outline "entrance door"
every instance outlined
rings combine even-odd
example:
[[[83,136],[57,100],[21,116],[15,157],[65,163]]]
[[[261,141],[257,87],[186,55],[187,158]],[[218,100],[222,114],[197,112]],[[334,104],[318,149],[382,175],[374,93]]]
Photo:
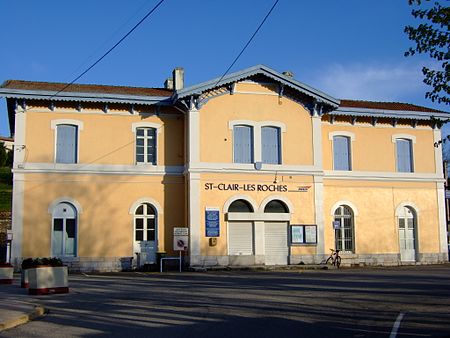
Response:
[[[253,222],[230,222],[228,227],[229,237],[229,255],[254,255],[253,242]]]
[[[403,207],[400,212],[398,221],[399,223],[399,241],[401,261],[408,262],[413,262],[416,260],[415,239],[415,228],[416,224],[415,215],[411,209],[407,207]]]
[[[156,210],[148,203],[142,203],[136,210],[134,220],[134,252],[137,257],[137,265],[142,266],[145,264],[152,264],[156,263],[157,242],[156,231],[157,227],[156,222]]]
[[[289,248],[288,245],[288,224],[285,222],[265,222],[264,234],[265,244],[265,265],[287,265],[288,263]]]

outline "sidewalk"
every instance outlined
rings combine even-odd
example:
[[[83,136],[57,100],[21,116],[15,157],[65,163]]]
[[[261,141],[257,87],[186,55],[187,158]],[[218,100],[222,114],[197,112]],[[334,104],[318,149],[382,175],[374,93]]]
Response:
[[[20,287],[20,274],[14,274],[14,281],[12,285],[0,285],[0,331],[20,325],[44,315],[46,310],[36,302],[39,301],[34,297],[28,295],[28,290]]]

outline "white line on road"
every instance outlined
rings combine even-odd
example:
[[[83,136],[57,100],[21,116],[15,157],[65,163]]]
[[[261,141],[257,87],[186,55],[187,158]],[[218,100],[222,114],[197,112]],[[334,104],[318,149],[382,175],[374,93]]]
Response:
[[[400,324],[405,314],[403,313],[399,313],[398,318],[397,316],[396,322],[395,322],[390,335],[390,338],[396,338]]]

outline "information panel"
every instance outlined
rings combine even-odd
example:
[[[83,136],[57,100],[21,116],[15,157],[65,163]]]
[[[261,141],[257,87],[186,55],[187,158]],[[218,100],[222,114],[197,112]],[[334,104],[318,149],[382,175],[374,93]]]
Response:
[[[205,221],[206,237],[219,237],[220,235],[220,213],[219,208],[206,208],[205,213]]]
[[[291,243],[294,244],[317,244],[317,226],[315,225],[291,225]]]

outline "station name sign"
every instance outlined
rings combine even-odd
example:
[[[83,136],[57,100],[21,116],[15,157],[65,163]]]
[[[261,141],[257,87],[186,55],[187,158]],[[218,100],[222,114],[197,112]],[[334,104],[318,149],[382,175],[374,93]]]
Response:
[[[204,183],[204,189],[209,191],[213,190],[224,191],[244,191],[244,192],[248,191],[269,192],[307,192],[311,186],[297,186],[293,189],[289,189],[288,185],[282,184],[253,184],[251,183],[247,184],[243,184],[231,183],[233,184],[225,183]]]

